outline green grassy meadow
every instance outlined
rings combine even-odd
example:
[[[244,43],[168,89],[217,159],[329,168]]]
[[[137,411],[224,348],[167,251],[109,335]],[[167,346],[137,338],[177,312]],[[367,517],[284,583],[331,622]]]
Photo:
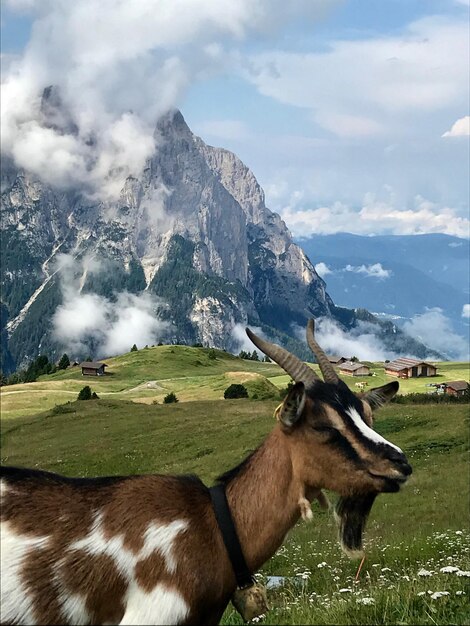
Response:
[[[223,351],[183,346],[156,346],[104,360],[108,364],[107,375],[103,377],[83,377],[79,367],[71,368],[50,375],[40,377],[37,382],[5,386],[0,389],[0,404],[2,420],[31,415],[75,399],[83,385],[88,384],[102,398],[149,404],[162,401],[169,392],[173,391],[181,402],[200,400],[222,400],[225,389],[232,383],[243,383],[247,388],[251,399],[267,399],[276,397],[276,388],[284,388],[291,379],[276,364],[244,360]],[[470,377],[469,363],[438,362],[438,375],[432,378],[400,380],[400,393],[427,392],[426,383],[463,379],[468,381]],[[385,375],[382,363],[368,363],[374,376],[366,377],[343,377],[353,390],[356,382],[367,382],[369,388],[389,382],[393,377]],[[310,366],[318,372],[317,364]]]
[[[343,555],[336,540],[336,529],[331,515],[313,504],[314,518],[310,523],[300,522],[289,534],[285,543],[259,574],[261,581],[270,576],[284,577],[284,584],[268,592],[271,609],[261,621],[270,624],[467,624],[470,565],[469,493],[468,474],[469,418],[467,405],[400,405],[385,406],[377,415],[376,429],[403,449],[415,469],[410,481],[400,493],[381,495],[374,504],[366,533],[366,560],[358,580],[354,578],[359,564]],[[209,485],[219,473],[234,465],[259,444],[272,426],[276,400],[247,400],[194,399],[170,405],[142,403],[124,399],[124,379],[116,365],[115,379],[109,383],[122,391],[106,394],[93,382],[101,400],[64,403],[44,411],[1,420],[2,463],[42,468],[70,475],[84,476],[156,472],[169,473],[196,473]],[[207,376],[223,379],[227,372],[236,372],[237,360],[219,357],[221,362],[202,365],[207,369],[200,381]],[[276,374],[277,366],[243,361],[250,374]],[[241,618],[229,605],[223,619],[224,624],[242,624]],[[148,369],[145,374],[135,374],[131,384],[135,386],[150,378]],[[68,381],[66,372],[49,378],[56,384]],[[162,378],[154,370],[151,380],[170,379],[162,365]],[[119,365],[130,373],[131,367],[124,356]],[[77,391],[83,384],[81,377],[76,377]],[[199,371],[200,366],[193,363],[188,367]],[[172,383],[180,378],[174,369]],[[200,378],[191,371],[188,379]]]

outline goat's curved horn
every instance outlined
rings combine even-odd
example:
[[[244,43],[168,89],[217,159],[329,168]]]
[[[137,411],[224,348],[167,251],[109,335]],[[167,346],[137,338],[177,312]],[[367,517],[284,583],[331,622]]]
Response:
[[[315,372],[297,357],[278,345],[262,339],[256,335],[247,327],[246,332],[251,341],[264,353],[284,369],[291,377],[296,382],[303,382],[307,388],[314,385],[319,379]]]
[[[338,376],[332,365],[324,352],[317,342],[314,336],[314,319],[309,319],[307,326],[307,342],[314,354],[320,367],[325,382],[336,384],[339,380]]]

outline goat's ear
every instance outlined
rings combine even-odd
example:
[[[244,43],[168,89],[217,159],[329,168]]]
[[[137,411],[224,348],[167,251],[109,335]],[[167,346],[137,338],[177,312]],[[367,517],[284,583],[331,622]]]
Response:
[[[381,386],[382,387],[373,388],[362,397],[368,402],[372,410],[376,409],[388,402],[395,396],[399,388],[399,384],[398,381],[394,381]]]
[[[284,426],[289,427],[294,426],[301,416],[305,405],[305,387],[303,382],[297,382],[289,391],[283,402],[276,411],[276,417]]]

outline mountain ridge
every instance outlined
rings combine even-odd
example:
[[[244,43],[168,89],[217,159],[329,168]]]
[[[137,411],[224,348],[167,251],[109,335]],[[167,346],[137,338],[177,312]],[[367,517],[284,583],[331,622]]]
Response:
[[[7,160],[2,170],[2,238],[4,242],[1,283],[4,312],[2,316],[2,365],[22,365],[42,351],[57,356],[71,342],[78,354],[110,350],[120,327],[125,335],[126,315],[131,317],[143,302],[149,311],[145,321],[152,325],[152,314],[162,321],[154,338],[174,343],[202,343],[225,349],[236,349],[240,341],[234,337],[233,328],[249,324],[262,329],[300,354],[306,349],[293,332],[293,325],[304,326],[308,317],[326,317],[349,329],[359,321],[355,312],[336,307],[308,257],[296,243],[281,217],[266,207],[263,192],[252,172],[230,151],[209,146],[191,132],[180,111],[171,111],[159,120],[154,131],[157,148],[138,178],[128,176],[116,201],[97,200],[78,188],[58,189],[44,183]],[[68,117],[55,114],[61,100],[46,99],[45,113],[55,122]],[[58,310],[65,319],[61,341],[57,334]],[[410,340],[409,347],[424,356],[427,348]],[[384,333],[378,321],[369,319],[380,335]]]

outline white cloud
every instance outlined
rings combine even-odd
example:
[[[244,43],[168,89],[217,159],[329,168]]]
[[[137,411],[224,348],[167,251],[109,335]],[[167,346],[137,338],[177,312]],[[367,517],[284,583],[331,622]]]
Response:
[[[406,208],[398,208],[392,204],[393,198],[387,201],[378,200],[374,194],[366,194],[361,208],[356,208],[340,202],[327,206],[309,209],[298,207],[293,204],[280,210],[281,217],[296,236],[305,237],[314,234],[330,234],[340,232],[350,232],[356,234],[383,234],[410,235],[428,233],[443,233],[465,238],[470,236],[470,220],[466,217],[461,217],[455,209],[430,202],[420,196],[416,196],[412,205]]]
[[[436,17],[424,18],[409,24],[402,34],[384,35],[361,39],[332,41],[326,50],[318,52],[299,52],[271,51],[253,55],[244,74],[263,94],[281,102],[310,110],[314,120],[322,127],[342,137],[361,136],[387,133],[407,132],[414,127],[408,121],[451,107],[465,107],[468,102],[468,42],[469,36],[467,19]]]
[[[462,317],[466,318],[470,318],[470,304],[464,304],[462,310]]]
[[[127,352],[135,342],[138,348],[156,343],[169,330],[170,324],[158,317],[162,307],[162,301],[147,292],[137,295],[125,292],[117,294],[115,300],[91,293],[81,293],[84,271],[97,273],[106,269],[92,258],[79,262],[70,255],[60,254],[57,258],[57,268],[59,272],[63,302],[56,310],[52,318],[53,334],[56,340],[75,356],[79,357],[92,352],[93,358],[103,358]]]
[[[9,0],[8,5],[13,10],[32,12],[35,19],[30,40],[21,59],[8,65],[2,88],[1,127],[3,153],[13,156],[18,166],[26,168],[47,182],[62,186],[81,184],[104,200],[115,200],[127,175],[138,175],[154,148],[153,130],[158,117],[180,102],[189,85],[205,78],[232,62],[230,46],[237,47],[249,36],[265,36],[273,33],[291,18],[300,14],[308,18],[319,17],[339,0],[320,0],[314,3],[304,0],[287,3],[276,0],[237,0],[141,0],[134,2],[110,0]],[[61,99],[61,111],[70,123],[67,128],[54,126],[41,108],[41,93],[50,85],[56,86]]]
[[[470,116],[465,116],[465,117],[458,119],[452,126],[450,130],[445,132],[442,136],[444,138],[451,137],[455,137],[470,136]]]
[[[469,360],[470,356],[468,337],[466,338],[456,334],[453,330],[450,320],[443,314],[441,309],[435,308],[422,314],[416,315],[409,321],[404,323],[403,330],[410,335],[431,348],[439,352],[448,358],[456,360]]]
[[[380,279],[384,279],[388,278],[392,275],[392,271],[386,269],[382,267],[381,263],[376,263],[369,265],[353,266],[348,264],[345,268],[345,271],[350,272],[356,273],[363,274],[367,277]]]
[[[237,346],[236,351],[237,353],[243,350],[252,353],[255,349],[258,354],[259,358],[261,359],[265,356],[263,352],[258,349],[251,341],[248,337],[246,333],[246,327],[242,324],[238,323],[234,325],[234,326],[231,332],[232,338]],[[259,327],[251,326],[250,325],[250,329],[257,335],[263,338],[267,339],[263,331]]]
[[[332,320],[325,318],[321,318],[317,321],[316,328],[316,337],[319,343],[327,354],[341,355],[349,358],[355,356],[360,360],[375,361],[382,361],[386,359],[396,358],[396,354],[385,349],[379,338],[374,334],[373,329],[370,325],[364,323],[360,324],[355,328],[350,330],[346,333]]]
[[[315,265],[315,269],[318,275],[322,278],[323,278],[327,275],[332,273],[332,271],[325,263],[321,262]]]

